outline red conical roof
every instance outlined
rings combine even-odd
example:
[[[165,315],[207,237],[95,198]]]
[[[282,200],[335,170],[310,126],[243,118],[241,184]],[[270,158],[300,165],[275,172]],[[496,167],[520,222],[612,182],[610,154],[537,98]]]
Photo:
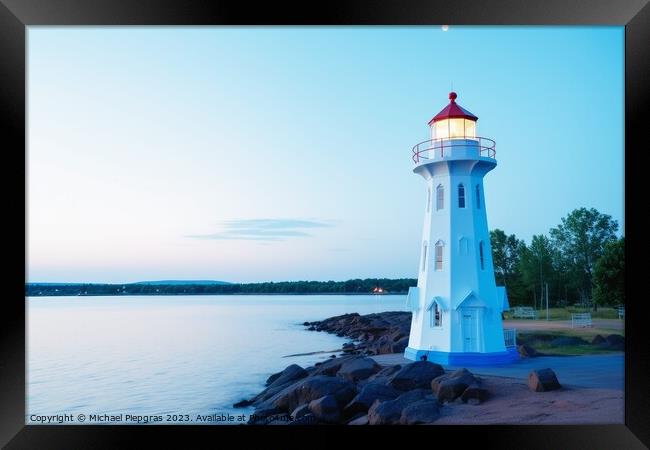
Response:
[[[449,96],[450,102],[447,106],[429,121],[429,125],[440,120],[452,118],[463,118],[474,121],[478,121],[478,117],[474,115],[470,112],[463,108],[455,102],[457,95],[455,92],[450,92]]]

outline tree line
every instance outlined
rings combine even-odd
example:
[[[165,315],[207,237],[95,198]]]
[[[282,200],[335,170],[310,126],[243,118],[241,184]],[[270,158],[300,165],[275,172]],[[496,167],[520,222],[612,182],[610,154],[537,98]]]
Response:
[[[513,234],[507,235],[503,230],[495,229],[490,232],[495,276],[498,285],[505,285],[511,305],[522,305],[544,308],[547,291],[549,306],[580,305],[596,309],[600,305],[625,305],[625,259],[624,254],[625,238],[616,236],[619,224],[608,215],[600,213],[596,209],[578,208],[562,219],[560,224],[550,229],[548,235],[534,235],[528,245]]]
[[[376,288],[382,288],[385,293],[406,293],[409,287],[417,285],[417,280],[406,278],[402,279],[370,278],[368,279],[353,279],[345,281],[296,281],[220,284],[72,284],[26,284],[26,296],[52,296],[105,295],[109,296],[118,295],[189,295],[212,294],[370,294]]]

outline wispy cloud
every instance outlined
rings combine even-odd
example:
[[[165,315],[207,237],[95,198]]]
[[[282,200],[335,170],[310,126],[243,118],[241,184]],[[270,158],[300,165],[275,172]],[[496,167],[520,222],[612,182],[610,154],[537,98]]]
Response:
[[[288,238],[301,237],[311,237],[312,235],[303,230],[309,229],[333,227],[332,222],[322,221],[291,219],[241,219],[239,220],[231,220],[225,221],[220,224],[222,230],[215,233],[195,235],[187,235],[186,237],[197,239],[220,240],[246,240],[269,241],[282,241]]]

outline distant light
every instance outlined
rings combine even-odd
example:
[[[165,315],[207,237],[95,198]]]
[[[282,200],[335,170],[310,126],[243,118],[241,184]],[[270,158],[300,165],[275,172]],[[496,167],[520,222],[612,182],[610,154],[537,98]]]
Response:
[[[448,25],[442,25],[442,31],[446,31],[444,32],[448,31],[449,27]]]

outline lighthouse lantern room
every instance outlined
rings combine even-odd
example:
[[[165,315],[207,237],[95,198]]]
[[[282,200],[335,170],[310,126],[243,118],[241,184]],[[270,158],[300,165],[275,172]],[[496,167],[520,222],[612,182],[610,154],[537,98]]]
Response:
[[[502,313],[507,306],[504,288],[496,286],[492,258],[483,184],[483,177],[497,165],[494,140],[477,136],[477,117],[456,103],[457,94],[451,91],[448,105],[428,122],[432,138],[413,147],[414,172],[426,180],[426,200],[417,286],[410,288],[407,298],[407,307],[413,313],[408,347],[405,351],[405,357],[412,360],[427,360],[443,364],[458,365],[498,364],[518,359],[513,330],[503,330]]]

